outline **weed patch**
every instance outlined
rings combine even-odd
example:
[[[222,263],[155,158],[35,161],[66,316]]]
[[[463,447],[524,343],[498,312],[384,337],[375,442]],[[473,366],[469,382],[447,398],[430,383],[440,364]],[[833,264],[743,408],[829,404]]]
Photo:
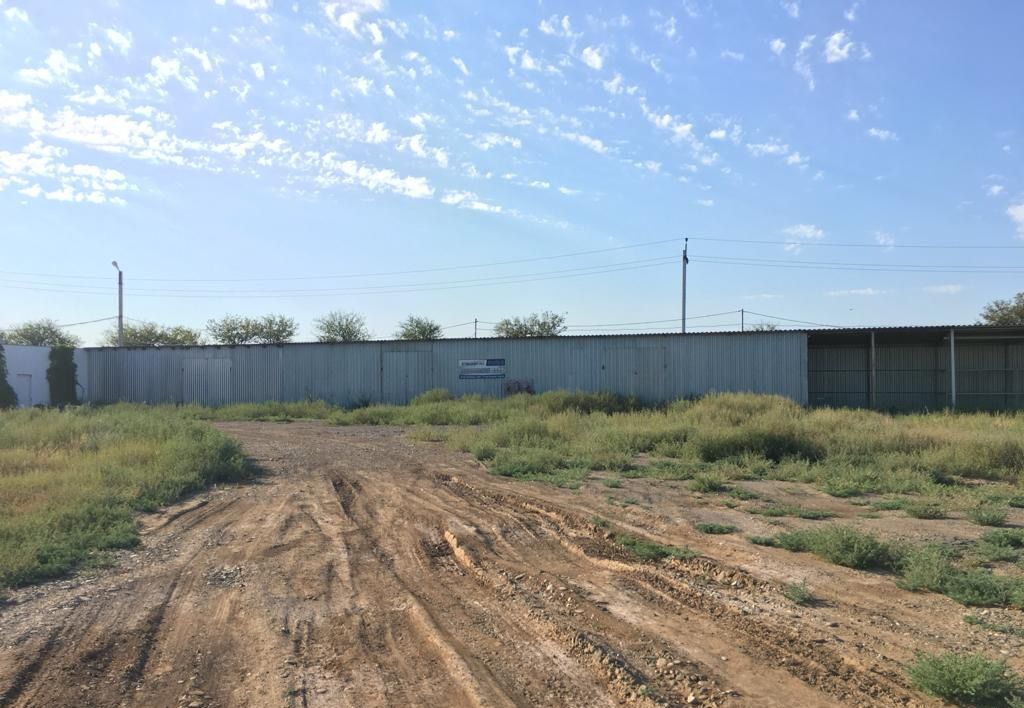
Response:
[[[628,534],[618,534],[613,538],[617,544],[639,558],[645,560],[657,560],[669,558],[684,560],[696,557],[698,554],[689,549],[663,545],[640,537]]]
[[[890,545],[871,535],[849,527],[836,525],[817,529],[810,529],[780,534],[776,539],[779,546],[788,550],[798,552],[810,552],[838,565],[858,569],[890,569],[896,564],[896,554]]]
[[[782,590],[783,595],[792,602],[799,605],[807,605],[813,602],[814,598],[810,589],[807,585],[805,580],[800,583],[791,583],[786,585]]]
[[[706,534],[730,534],[736,531],[737,527],[730,525],[714,523],[695,523],[695,528],[699,531]]]
[[[1005,706],[1020,695],[1024,689],[1020,678],[1011,673],[1004,662],[991,660],[979,654],[946,653],[942,654],[921,654],[907,670],[908,677],[917,689],[960,706]]]

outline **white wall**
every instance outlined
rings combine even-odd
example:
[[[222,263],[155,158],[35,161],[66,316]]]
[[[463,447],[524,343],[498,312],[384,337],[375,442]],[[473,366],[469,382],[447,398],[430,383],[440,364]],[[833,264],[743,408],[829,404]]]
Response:
[[[49,405],[49,390],[46,374],[49,364],[49,348],[4,344],[4,351],[8,372],[8,380],[18,396],[18,406]],[[27,394],[30,400],[25,400]]]
[[[46,377],[46,373],[49,366],[49,347],[43,347],[3,344],[8,372],[8,380],[19,398],[19,407],[38,405],[50,405],[49,386]],[[74,360],[77,366],[78,394],[80,400],[88,400],[83,386],[88,382],[87,363],[83,350],[75,349]]]

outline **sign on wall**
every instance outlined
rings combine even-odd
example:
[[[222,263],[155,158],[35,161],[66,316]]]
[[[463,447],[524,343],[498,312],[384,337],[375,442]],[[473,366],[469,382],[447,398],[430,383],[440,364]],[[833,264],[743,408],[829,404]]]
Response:
[[[503,357],[499,359],[483,359],[459,360],[459,379],[504,379],[506,375],[506,361]]]

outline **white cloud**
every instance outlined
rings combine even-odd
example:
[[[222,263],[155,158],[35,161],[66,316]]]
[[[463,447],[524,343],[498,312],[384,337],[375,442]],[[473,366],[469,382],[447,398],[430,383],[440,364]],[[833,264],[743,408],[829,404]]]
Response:
[[[431,148],[426,145],[425,137],[422,133],[407,138],[403,138],[399,143],[398,147],[399,151],[408,150],[416,156],[427,159],[433,159],[440,167],[447,168],[449,161],[448,155],[444,150],[437,148]]]
[[[1001,194],[1004,190],[1004,185],[994,184],[989,186],[986,192],[989,196],[997,196]]]
[[[211,72],[213,68],[213,63],[208,53],[202,50],[191,47],[187,47],[182,50],[182,54],[197,59],[205,72]]]
[[[106,36],[111,45],[115,48],[122,54],[127,54],[133,43],[132,32],[122,32],[112,28],[105,29]]]
[[[384,43],[384,39],[383,34],[379,26],[375,23],[367,23],[366,28],[371,37],[371,41],[373,45],[380,45]]]
[[[69,102],[92,106],[100,104],[112,105],[124,109],[130,93],[125,89],[118,90],[113,95],[101,86],[95,85],[90,93],[82,92],[73,95],[68,98]]]
[[[647,160],[643,161],[636,161],[632,164],[639,169],[643,169],[655,174],[659,174],[662,166],[660,162],[652,160]]]
[[[845,31],[841,30],[827,37],[824,54],[827,63],[833,63],[845,61],[849,58],[850,52],[854,45]]]
[[[89,49],[88,56],[89,54],[90,63],[95,59],[101,58],[103,52],[102,48],[99,44],[95,42],[91,42],[89,45]]]
[[[744,61],[744,54],[730,50],[725,50],[721,52],[721,58],[723,59],[740,62]]]
[[[536,71],[541,70],[541,66],[527,50],[523,50],[522,54],[520,66],[523,69],[529,71]]]
[[[365,142],[372,144],[379,144],[387,142],[390,138],[391,134],[383,122],[374,122],[366,132],[365,137]]]
[[[264,80],[265,76],[265,71],[263,66],[261,62],[251,63],[250,67],[255,77],[259,80]]]
[[[551,17],[543,20],[539,23],[538,28],[544,34],[557,37],[568,38],[575,38],[581,36],[578,34],[574,34],[569,16],[563,16],[560,18],[556,15],[552,15]]]
[[[754,157],[771,156],[779,156],[786,155],[789,151],[789,146],[772,137],[768,142],[762,143],[747,143],[746,148]]]
[[[439,117],[428,113],[417,113],[408,119],[409,122],[420,130],[423,131],[428,123],[432,123],[439,122]]]
[[[584,48],[581,54],[581,59],[589,68],[596,70],[601,70],[604,64],[605,57],[605,53],[603,49],[599,47],[588,46]]]
[[[603,154],[607,153],[608,149],[601,140],[587,135],[571,132],[560,132],[557,135],[569,141],[574,142],[587,148],[599,154]]]
[[[725,140],[727,137],[727,132],[724,128],[719,128],[713,130],[709,132],[707,137],[714,140]]]
[[[897,241],[894,236],[887,232],[881,231],[876,231],[874,235],[875,241],[880,245],[887,247],[887,250],[891,250]]]
[[[774,38],[769,44],[770,50],[777,56],[781,56],[787,45],[781,38]]]
[[[639,91],[639,87],[635,85],[626,85],[622,76],[620,73],[615,73],[611,79],[602,82],[604,89],[609,93],[615,95],[619,95],[624,93],[630,95],[634,95]]]
[[[4,11],[4,14],[7,19],[13,22],[30,23],[29,16],[22,8],[10,7]]]
[[[350,83],[353,89],[365,96],[369,94],[369,92],[373,85],[374,81],[365,77],[355,77],[350,79]]]
[[[791,241],[785,245],[784,249],[789,252],[794,253],[798,253],[801,249],[801,242],[811,242],[823,240],[825,234],[824,230],[816,225],[808,224],[798,224],[783,229],[783,233],[790,237]]]
[[[941,285],[925,286],[923,289],[924,291],[932,294],[951,295],[958,294],[964,290],[964,286],[960,284],[945,284]]]
[[[509,146],[516,149],[522,148],[521,139],[501,134],[492,132],[490,133],[485,133],[477,137],[474,142],[475,146],[481,150],[486,151],[499,146]]]
[[[893,132],[889,130],[872,127],[865,131],[867,135],[883,142],[894,141],[898,141],[898,136]]]
[[[559,186],[558,190],[561,194],[569,196],[575,196],[581,194],[581,190],[569,188],[564,186]]]
[[[813,91],[815,88],[815,83],[814,76],[807,58],[807,53],[813,45],[816,35],[811,34],[804,37],[799,45],[795,61],[793,67],[797,74],[804,78],[808,85],[809,90]]]
[[[848,21],[853,23],[856,19],[856,13],[859,3],[860,2],[854,2],[844,13],[844,18]]]
[[[503,210],[501,206],[490,204],[481,200],[475,193],[467,191],[448,190],[440,200],[444,204],[467,209],[492,213],[501,213]]]
[[[51,49],[42,67],[19,70],[18,77],[28,83],[39,85],[48,85],[58,81],[66,81],[72,73],[82,72],[81,66],[68,59],[62,50]]]
[[[876,296],[884,294],[886,291],[869,287],[867,288],[863,288],[840,290],[835,290],[827,292],[826,295],[832,297],[859,296]]]
[[[706,207],[712,207],[715,203],[713,199],[700,199],[695,202],[699,205]]]
[[[450,41],[454,39],[459,35],[453,30],[448,29],[444,31],[442,36],[445,41]]]
[[[785,161],[787,165],[796,166],[802,169],[806,169],[810,159],[800,154],[799,152],[793,152],[787,156]]]
[[[674,39],[677,35],[677,22],[675,16],[670,16],[668,19],[661,23],[655,25],[655,30],[669,39]]]
[[[781,4],[783,8],[791,18],[799,18],[800,10],[799,2],[796,0],[782,0]]]
[[[123,205],[125,200],[116,193],[137,190],[135,186],[128,183],[124,174],[118,171],[88,164],[71,164],[64,162],[68,152],[65,148],[45,144],[36,139],[17,152],[0,151],[0,191],[12,184],[19,187],[18,192],[25,196],[60,201]],[[43,187],[40,181],[51,183],[49,187]]]
[[[153,87],[161,88],[172,78],[177,80],[179,84],[188,90],[194,92],[198,90],[198,78],[190,68],[182,65],[181,61],[176,58],[165,59],[159,56],[154,56],[150,63],[153,70],[146,78]]]
[[[264,12],[270,9],[271,4],[271,0],[231,0],[233,5],[255,12]],[[216,4],[223,6],[225,5],[227,0],[215,0]]]
[[[453,57],[452,61],[455,65],[461,72],[463,75],[468,76],[470,72],[469,71],[465,63],[462,59],[457,57]]]
[[[854,108],[851,108],[846,115],[847,120],[855,122],[859,122],[861,117],[858,110]]]
[[[340,183],[360,186],[375,192],[389,192],[416,199],[431,198],[435,192],[425,177],[400,176],[391,169],[376,168],[361,164],[353,160],[338,161],[332,152],[321,159],[321,172],[317,179],[318,184],[325,187]]]
[[[1009,206],[1006,211],[1007,214],[1016,225],[1018,236],[1024,239],[1024,202]]]

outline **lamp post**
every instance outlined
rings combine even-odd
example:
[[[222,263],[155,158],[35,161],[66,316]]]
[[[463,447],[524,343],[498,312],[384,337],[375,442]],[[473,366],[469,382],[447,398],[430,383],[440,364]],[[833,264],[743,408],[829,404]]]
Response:
[[[123,274],[116,260],[111,263],[118,272],[118,347],[124,346],[123,327]]]

